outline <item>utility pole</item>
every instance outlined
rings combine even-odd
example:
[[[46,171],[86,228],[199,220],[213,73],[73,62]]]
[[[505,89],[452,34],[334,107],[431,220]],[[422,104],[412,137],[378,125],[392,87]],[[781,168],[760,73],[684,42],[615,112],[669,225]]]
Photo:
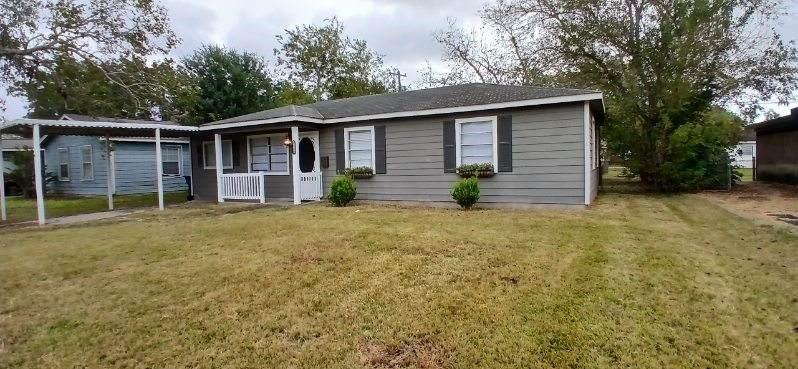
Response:
[[[395,72],[389,73],[393,76],[396,76],[397,81],[398,91],[396,92],[402,92],[403,90],[401,79],[403,77],[407,77],[407,75],[402,73],[397,69],[396,68]]]

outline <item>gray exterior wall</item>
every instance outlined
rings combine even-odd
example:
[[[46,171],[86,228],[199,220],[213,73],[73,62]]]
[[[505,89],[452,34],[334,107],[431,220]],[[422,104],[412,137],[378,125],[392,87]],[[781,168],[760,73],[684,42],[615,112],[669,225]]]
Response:
[[[513,205],[534,204],[583,205],[585,201],[584,176],[584,104],[578,103],[563,105],[529,108],[521,110],[496,112],[478,112],[453,116],[407,119],[382,122],[369,122],[344,126],[366,126],[384,123],[386,127],[386,149],[387,173],[375,175],[369,179],[358,180],[358,200],[416,201],[452,202],[450,191],[453,183],[461,178],[456,173],[443,173],[442,126],[445,119],[475,117],[512,113],[513,157],[513,171],[508,173],[497,173],[494,177],[480,179],[481,204]],[[335,174],[334,127],[320,130],[321,156],[329,156],[330,167],[324,170],[325,192]]]
[[[202,142],[214,142],[213,134],[191,138],[192,165],[194,176],[194,194],[197,199],[205,201],[217,201],[216,170],[204,168]],[[247,146],[246,137],[262,133],[236,134],[223,134],[222,140],[231,140],[233,147],[233,169],[224,169],[224,173],[248,173]],[[293,179],[290,175],[272,175],[266,176],[266,193],[267,199],[276,200],[293,199]],[[289,173],[291,172],[290,165],[292,155],[289,151]]]
[[[480,179],[481,196],[480,204],[484,206],[562,205],[585,206],[585,158],[584,103],[575,103],[511,110],[493,111],[431,117],[407,118],[336,125],[319,129],[320,145],[320,157],[329,157],[329,166],[322,167],[325,195],[329,190],[331,181],[336,176],[335,129],[341,127],[386,125],[386,174],[376,174],[371,178],[358,180],[358,200],[410,201],[452,203],[450,190],[454,182],[461,179],[457,174],[443,172],[443,122],[450,119],[512,114],[513,171],[498,173],[493,177]],[[201,142],[214,140],[212,134],[191,139],[195,184],[195,195],[202,200],[216,201],[216,187],[215,170],[203,168]],[[267,180],[267,193],[270,198],[293,198],[292,176],[269,176]],[[246,142],[243,134],[223,134],[223,139],[233,139],[234,167],[224,173],[246,172]],[[599,169],[591,170],[591,200],[597,195]]]
[[[61,195],[77,195],[81,196],[98,195],[103,195],[107,193],[107,165],[105,149],[105,141],[93,136],[50,136],[43,146],[45,150],[45,171],[54,174],[58,173],[58,148],[67,148],[69,152],[69,163],[70,181],[53,181],[48,186],[48,191]],[[115,161],[116,195],[152,193],[157,191],[156,175],[155,148],[154,143],[142,142],[113,142]],[[87,145],[92,146],[93,165],[94,175],[92,180],[81,180],[81,147]],[[181,176],[163,176],[164,192],[184,191],[188,189],[185,179]],[[191,175],[191,156],[187,144],[164,143],[161,145],[182,145],[183,175]]]

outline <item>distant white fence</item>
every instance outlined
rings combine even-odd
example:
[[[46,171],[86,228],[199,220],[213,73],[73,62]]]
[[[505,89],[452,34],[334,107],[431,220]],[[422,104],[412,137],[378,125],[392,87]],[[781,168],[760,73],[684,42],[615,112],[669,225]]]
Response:
[[[265,175],[262,173],[233,173],[231,174],[221,174],[221,183],[222,199],[239,200],[257,200],[265,204],[266,193],[265,182]]]

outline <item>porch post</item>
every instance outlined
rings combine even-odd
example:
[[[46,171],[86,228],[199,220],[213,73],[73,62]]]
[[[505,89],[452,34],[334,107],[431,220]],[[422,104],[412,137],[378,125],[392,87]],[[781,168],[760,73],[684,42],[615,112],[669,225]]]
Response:
[[[106,166],[107,174],[106,173],[107,180],[107,188],[108,210],[114,210],[112,176],[114,175],[112,167],[111,159],[110,141],[110,137],[107,133],[105,136]]]
[[[216,174],[217,194],[217,201],[220,203],[224,202],[223,196],[222,185],[223,164],[222,147],[222,143],[221,134],[216,133],[218,134],[214,134],[214,141],[215,163]]]
[[[34,168],[35,188],[37,204],[38,225],[45,225],[45,207],[44,200],[42,171],[40,126],[36,123],[33,127],[33,132],[32,136],[34,156]]]
[[[7,221],[6,203],[4,183],[4,173],[5,167],[2,148],[2,133],[0,130],[0,221]]]
[[[158,194],[159,210],[164,210],[163,183],[162,153],[161,150],[161,133],[160,128],[156,128],[155,132],[156,146],[156,174],[157,178]]]
[[[294,197],[292,202],[296,205],[301,204],[301,185],[300,178],[301,172],[299,166],[298,146],[298,142],[299,134],[298,127],[294,126],[291,129],[291,137],[292,143],[291,147],[292,151],[291,155],[292,159],[293,192]]]

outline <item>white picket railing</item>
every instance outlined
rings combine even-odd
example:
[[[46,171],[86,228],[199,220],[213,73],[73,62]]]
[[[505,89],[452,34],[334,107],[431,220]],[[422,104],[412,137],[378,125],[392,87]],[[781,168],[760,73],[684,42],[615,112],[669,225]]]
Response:
[[[300,173],[300,196],[301,200],[320,200],[323,195],[322,182],[322,176],[321,172],[313,172],[309,173]]]
[[[230,174],[221,174],[221,183],[222,199],[241,200],[257,200],[265,204],[266,193],[265,182],[265,175],[262,173],[232,173]]]

